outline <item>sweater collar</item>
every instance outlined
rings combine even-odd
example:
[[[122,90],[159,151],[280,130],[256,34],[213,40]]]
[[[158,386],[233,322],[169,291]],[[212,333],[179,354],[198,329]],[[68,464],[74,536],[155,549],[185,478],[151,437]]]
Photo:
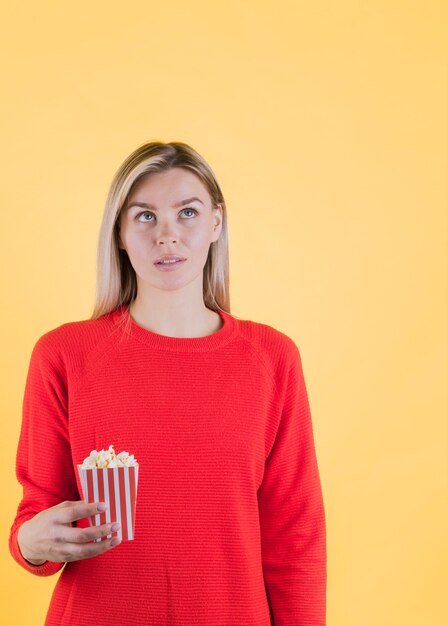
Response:
[[[129,305],[126,303],[111,313],[114,323],[130,337],[155,349],[179,352],[205,352],[214,350],[219,348],[226,344],[233,339],[237,331],[237,320],[231,314],[219,309],[213,309],[219,314],[223,321],[223,326],[216,332],[206,336],[198,337],[173,337],[159,334],[149,330],[137,324],[133,319],[129,311]]]

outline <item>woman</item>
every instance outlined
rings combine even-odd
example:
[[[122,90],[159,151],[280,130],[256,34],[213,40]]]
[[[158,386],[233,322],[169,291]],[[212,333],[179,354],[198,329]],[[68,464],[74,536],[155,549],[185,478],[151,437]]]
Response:
[[[96,306],[90,319],[63,324],[40,337],[33,349],[26,383],[16,471],[24,492],[10,534],[10,553],[23,568],[41,577],[60,572],[45,622],[46,626],[84,626],[96,619],[140,625],[286,626],[325,625],[326,563],[325,514],[314,443],[311,417],[299,350],[291,338],[267,325],[238,318],[230,313],[228,286],[228,251],[226,206],[219,184],[207,162],[188,144],[149,142],[136,149],[118,169],[109,192],[99,238]],[[96,504],[84,504],[76,466],[92,451],[110,446],[132,452],[139,463],[138,495],[134,541],[95,540],[117,530],[110,523],[89,528],[88,517],[97,513]]]

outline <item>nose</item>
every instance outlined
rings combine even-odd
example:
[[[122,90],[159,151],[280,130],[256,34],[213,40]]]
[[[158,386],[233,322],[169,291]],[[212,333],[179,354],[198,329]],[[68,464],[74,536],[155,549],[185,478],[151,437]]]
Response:
[[[160,221],[156,233],[156,239],[157,243],[168,243],[177,241],[177,237],[175,225],[168,220],[164,222]]]

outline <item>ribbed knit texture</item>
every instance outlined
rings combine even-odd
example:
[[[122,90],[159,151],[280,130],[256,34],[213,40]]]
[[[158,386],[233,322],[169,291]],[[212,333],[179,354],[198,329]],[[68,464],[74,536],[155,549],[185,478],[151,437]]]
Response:
[[[136,324],[126,305],[100,318],[66,323],[40,336],[32,351],[23,401],[23,418],[16,460],[16,474],[24,493],[11,529],[9,547],[16,562],[36,576],[49,576],[61,571],[53,592],[45,626],[89,626],[93,623],[123,623],[138,626],[324,626],[326,622],[326,544],[325,515],[308,400],[299,351],[293,340],[275,328],[218,311],[224,323],[216,333],[204,337],[176,338],[157,334]],[[63,501],[83,500],[76,466],[94,449],[106,448],[111,444],[134,455],[140,464],[134,539],[91,558],[65,563],[48,561],[37,567],[22,558],[16,536],[21,524],[39,512]],[[87,517],[77,522],[77,527],[89,527]]]

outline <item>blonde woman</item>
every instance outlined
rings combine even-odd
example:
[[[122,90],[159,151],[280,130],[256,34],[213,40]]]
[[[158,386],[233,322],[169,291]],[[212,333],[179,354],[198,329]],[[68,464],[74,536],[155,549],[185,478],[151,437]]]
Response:
[[[18,445],[16,472],[24,492],[8,539],[11,553],[20,566],[38,576],[59,575],[47,614],[46,626],[89,626],[97,621],[138,625],[269,626],[324,626],[326,607],[326,552],[325,515],[309,407],[299,350],[291,338],[268,325],[237,317],[230,312],[227,214],[223,193],[208,163],[186,143],[147,142],[136,149],[119,167],[110,187],[99,235],[96,302],[91,319],[68,322],[42,335],[33,347],[24,395],[22,428]],[[122,541],[113,522],[90,528],[88,518],[98,512],[97,504],[85,504],[76,467],[91,451],[109,447],[132,452],[139,463],[138,494],[134,540]]]

